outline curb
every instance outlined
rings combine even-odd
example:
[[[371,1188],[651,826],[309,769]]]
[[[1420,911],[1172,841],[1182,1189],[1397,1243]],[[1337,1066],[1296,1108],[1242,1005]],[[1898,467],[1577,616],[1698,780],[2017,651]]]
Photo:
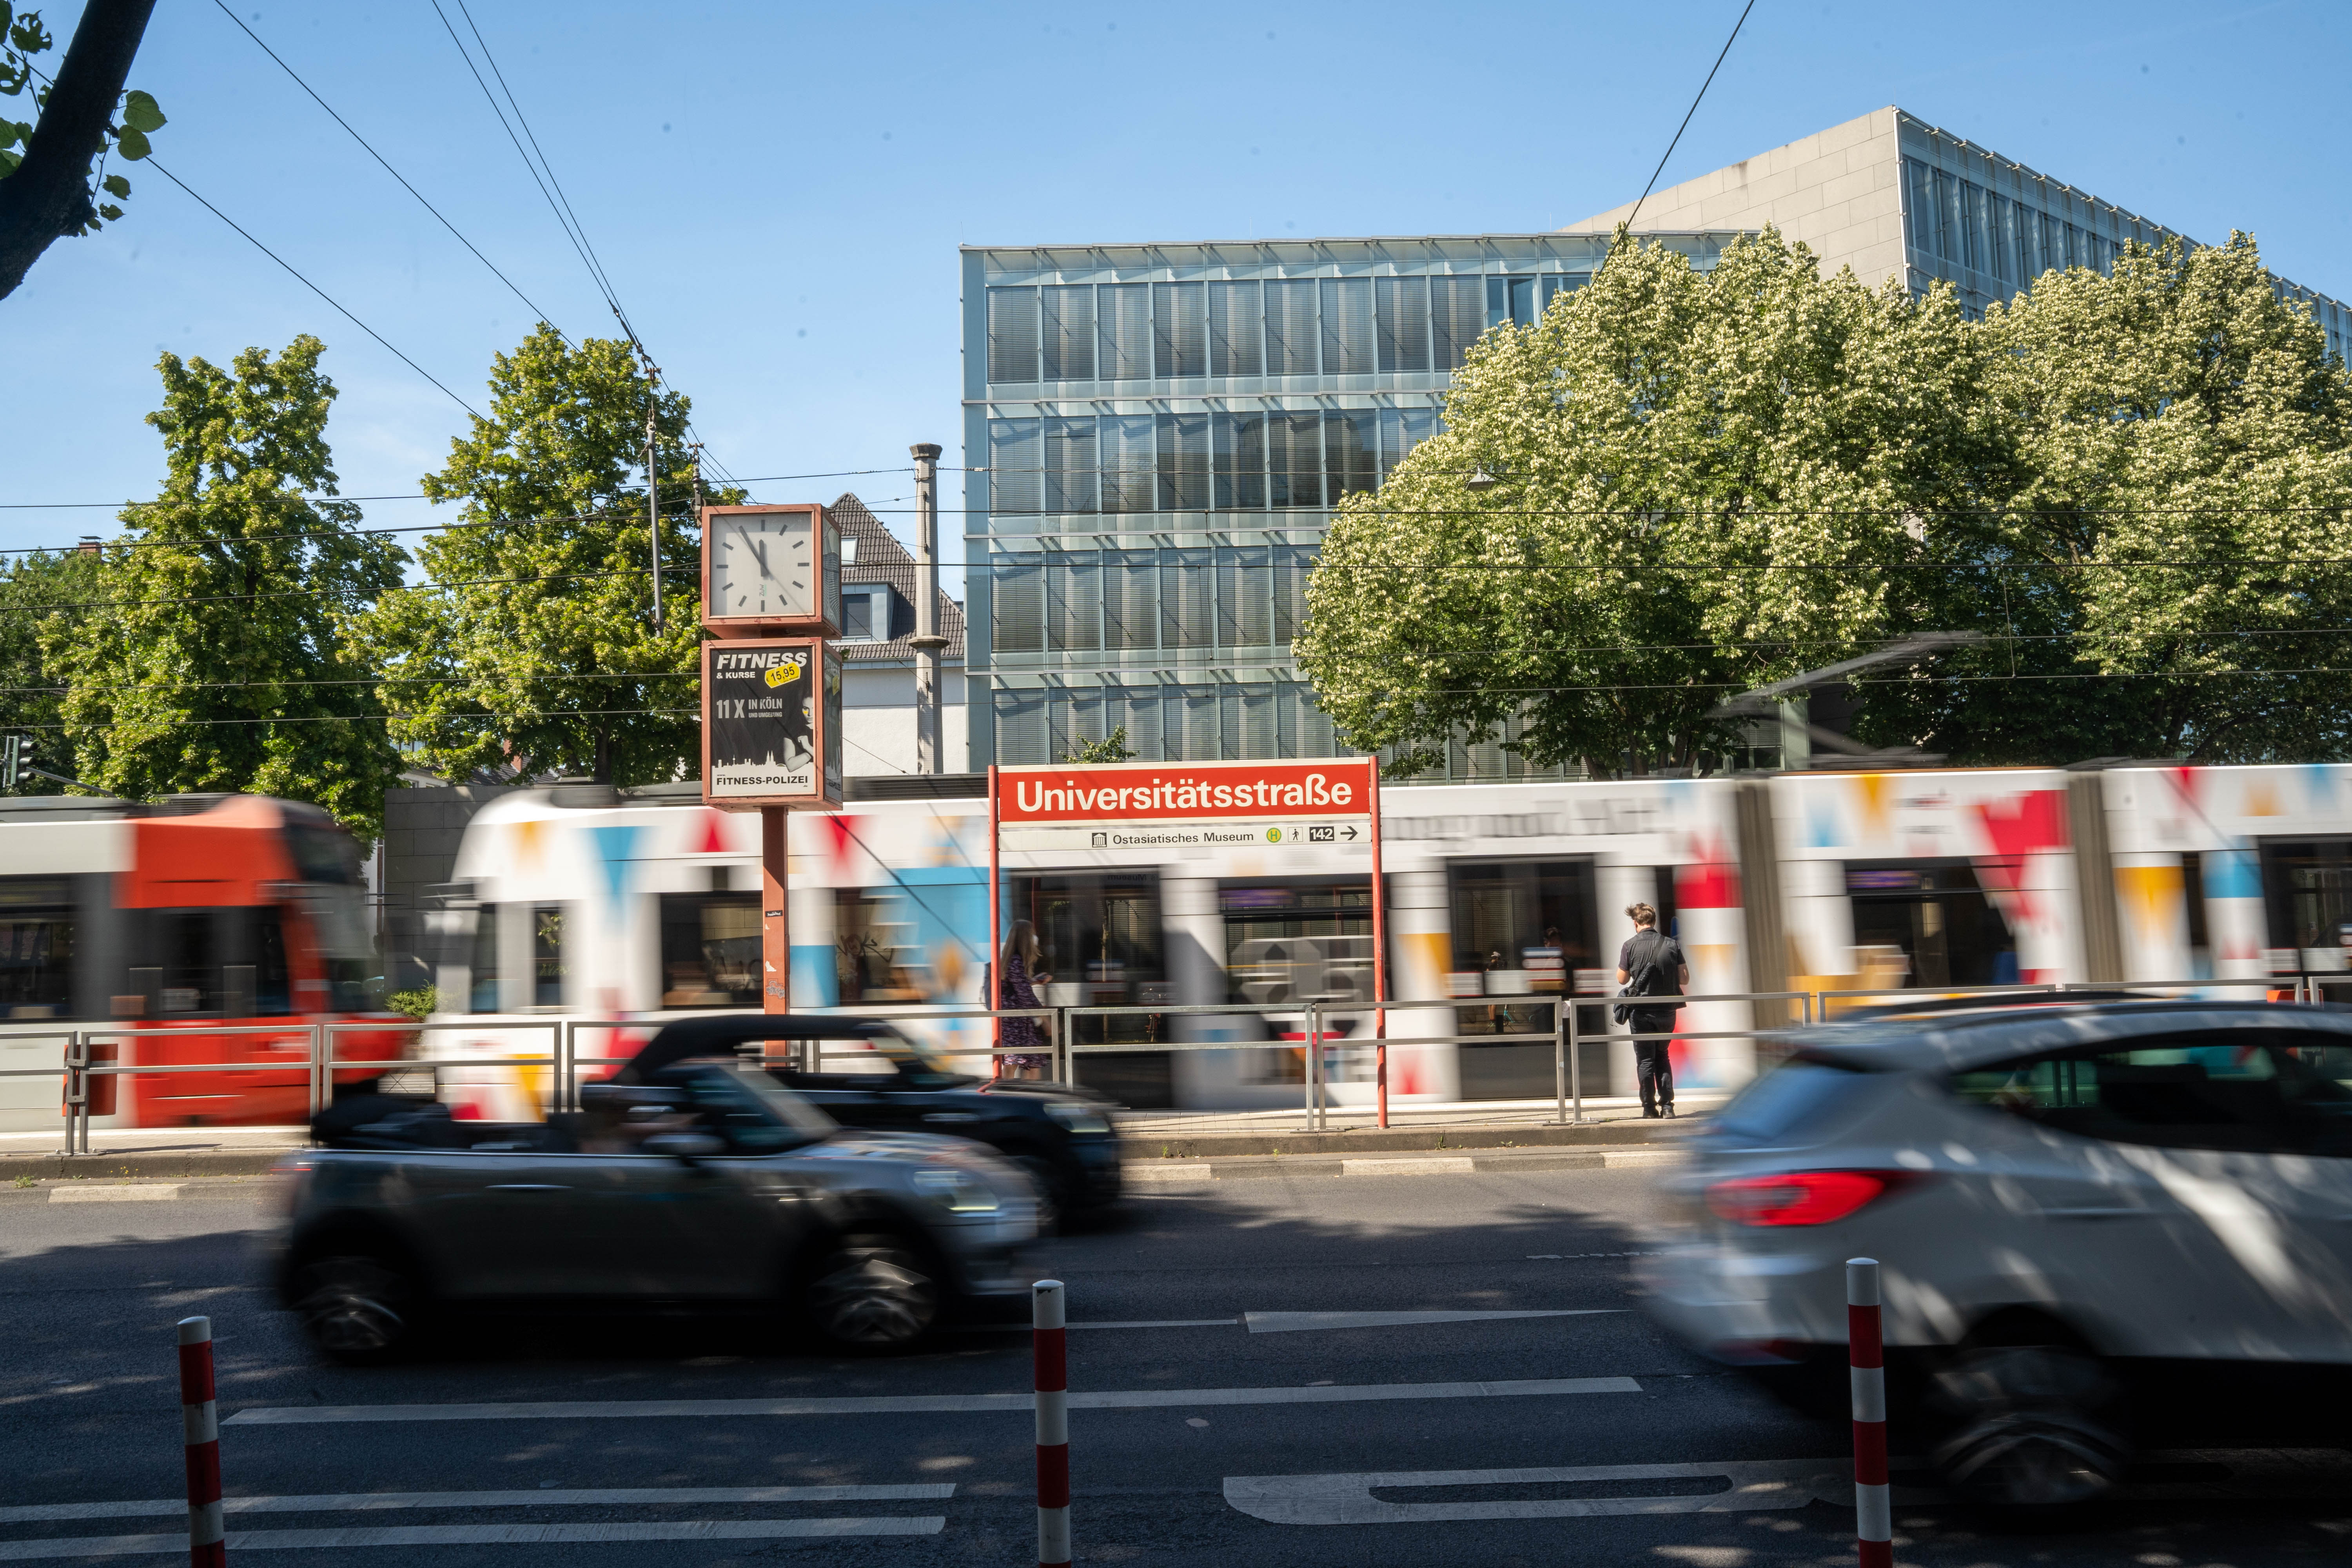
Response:
[[[1662,1167],[1680,1163],[1680,1150],[1663,1147],[1603,1150],[1500,1152],[1479,1154],[1335,1158],[1311,1156],[1139,1162],[1127,1165],[1123,1174],[1133,1191],[1140,1192],[1194,1186],[1213,1182],[1298,1178],[1342,1178],[1481,1173],[1523,1173],[1557,1171]]]
[[[89,1155],[39,1154],[0,1154],[0,1182],[28,1175],[42,1180],[128,1178],[147,1179],[258,1175],[267,1173],[278,1160],[307,1146],[290,1145],[281,1148],[227,1151],[94,1152]]]

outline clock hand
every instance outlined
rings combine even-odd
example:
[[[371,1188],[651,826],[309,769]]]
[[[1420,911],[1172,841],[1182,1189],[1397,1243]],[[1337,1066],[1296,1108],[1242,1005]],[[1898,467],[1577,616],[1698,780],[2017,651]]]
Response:
[[[754,541],[751,547],[754,556],[758,561],[762,577],[773,577],[773,573],[765,555],[764,541]]]

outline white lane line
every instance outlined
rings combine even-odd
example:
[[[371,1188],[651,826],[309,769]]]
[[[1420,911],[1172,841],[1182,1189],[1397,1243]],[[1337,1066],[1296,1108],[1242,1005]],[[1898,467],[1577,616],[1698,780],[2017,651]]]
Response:
[[[1002,1394],[782,1399],[728,1399],[251,1407],[223,1419],[222,1426],[292,1425],[446,1421],[673,1418],[1030,1412],[1034,1405],[1033,1392]],[[1073,1391],[1067,1398],[1071,1409],[1122,1409],[1641,1393],[1641,1385],[1630,1376],[1336,1386]]]
[[[1203,1320],[1129,1321],[1099,1321],[1069,1322],[1065,1326],[1069,1330],[1138,1330],[1237,1325],[1243,1321],[1235,1316]],[[1025,1323],[982,1325],[991,1331],[1030,1333],[1034,1331],[1032,1325]]]
[[[176,1184],[150,1184],[134,1185],[59,1186],[50,1189],[50,1203],[119,1202],[158,1201],[176,1199],[182,1187]]]
[[[276,1513],[490,1507],[597,1506],[656,1503],[679,1504],[940,1500],[953,1497],[955,1483],[785,1486],[753,1488],[674,1488],[330,1494],[229,1497],[222,1501],[226,1513]],[[180,1515],[188,1508],[184,1498],[0,1507],[0,1524]]]
[[[1507,1469],[1225,1478],[1223,1494],[1236,1510],[1270,1522],[1301,1525],[1378,1524],[1713,1512],[1802,1508],[1814,1500],[1852,1507],[1853,1485],[1850,1460],[1816,1459]],[[1695,1495],[1656,1495],[1633,1485],[1619,1495],[1485,1501],[1395,1502],[1374,1497],[1375,1489],[1574,1483],[1620,1483],[1696,1479],[1720,1481],[1720,1487]]]
[[[1533,1310],[1249,1312],[1244,1318],[1250,1334],[1434,1324],[1590,1315],[1618,1315],[1631,1310],[1610,1309],[1606,1310]]]
[[[912,1516],[760,1521],[702,1521],[652,1523],[545,1524],[406,1527],[236,1531],[226,1538],[228,1553],[266,1550],[312,1550],[467,1544],[517,1544],[722,1541],[938,1534],[944,1529],[945,1518]],[[190,1549],[185,1531],[177,1533],[0,1542],[0,1562],[134,1554],[184,1554]]]

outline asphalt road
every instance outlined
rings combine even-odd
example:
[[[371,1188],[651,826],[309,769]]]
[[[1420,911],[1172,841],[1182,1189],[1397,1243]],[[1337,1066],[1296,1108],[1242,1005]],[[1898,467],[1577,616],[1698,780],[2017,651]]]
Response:
[[[54,1202],[51,1187],[1,1191],[0,1561],[163,1561],[185,1548],[173,1323],[198,1311],[215,1320],[235,1556],[267,1544],[272,1563],[572,1565],[1023,1563],[1034,1561],[1030,1421],[1020,1394],[1030,1382],[1025,1334],[976,1331],[901,1359],[835,1361],[770,1342],[759,1324],[666,1319],[487,1324],[428,1363],[367,1373],[316,1364],[259,1289],[256,1244],[272,1224],[260,1182],[186,1183],[164,1201]],[[1657,1244],[1646,1172],[1594,1171],[1265,1180],[1138,1197],[1122,1216],[1050,1243],[1039,1262],[1069,1284],[1075,1526],[1079,1562],[1149,1565],[1654,1563],[1719,1568],[1853,1562],[1850,1508],[1835,1500],[1846,1431],[1793,1415],[1661,1337],[1640,1313],[1627,1255]],[[2166,1455],[2124,1500],[2028,1534],[1939,1500],[1897,1502],[1898,1562],[1960,1567],[2342,1563],[2352,1551],[2352,1455],[2237,1451]],[[1344,1325],[1292,1314],[1538,1312],[1567,1315]],[[1594,1499],[1644,1499],[1645,1513],[1571,1509]],[[126,1538],[131,1555],[94,1559],[89,1537]]]

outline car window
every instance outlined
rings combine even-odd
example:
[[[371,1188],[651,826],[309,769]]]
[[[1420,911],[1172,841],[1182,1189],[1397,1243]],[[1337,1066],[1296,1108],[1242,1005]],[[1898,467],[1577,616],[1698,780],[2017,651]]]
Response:
[[[2305,1031],[2223,1029],[2147,1039],[2129,1050],[2076,1050],[2023,1058],[1953,1075],[1950,1089],[1962,1101],[2085,1137],[2148,1146],[2245,1152],[2352,1154],[2352,1090],[2303,1058],[2310,1038]]]
[[[1743,1137],[1767,1139],[1781,1137],[1803,1123],[1826,1115],[1865,1082],[1868,1076],[1858,1070],[1827,1063],[1799,1058],[1769,1069],[1752,1081],[1717,1114],[1716,1128]]]
[[[745,1075],[730,1070],[696,1073],[686,1082],[701,1128],[725,1140],[732,1151],[744,1153],[769,1153],[803,1144],[834,1128],[834,1123],[813,1107],[782,1091],[751,1083]]]

